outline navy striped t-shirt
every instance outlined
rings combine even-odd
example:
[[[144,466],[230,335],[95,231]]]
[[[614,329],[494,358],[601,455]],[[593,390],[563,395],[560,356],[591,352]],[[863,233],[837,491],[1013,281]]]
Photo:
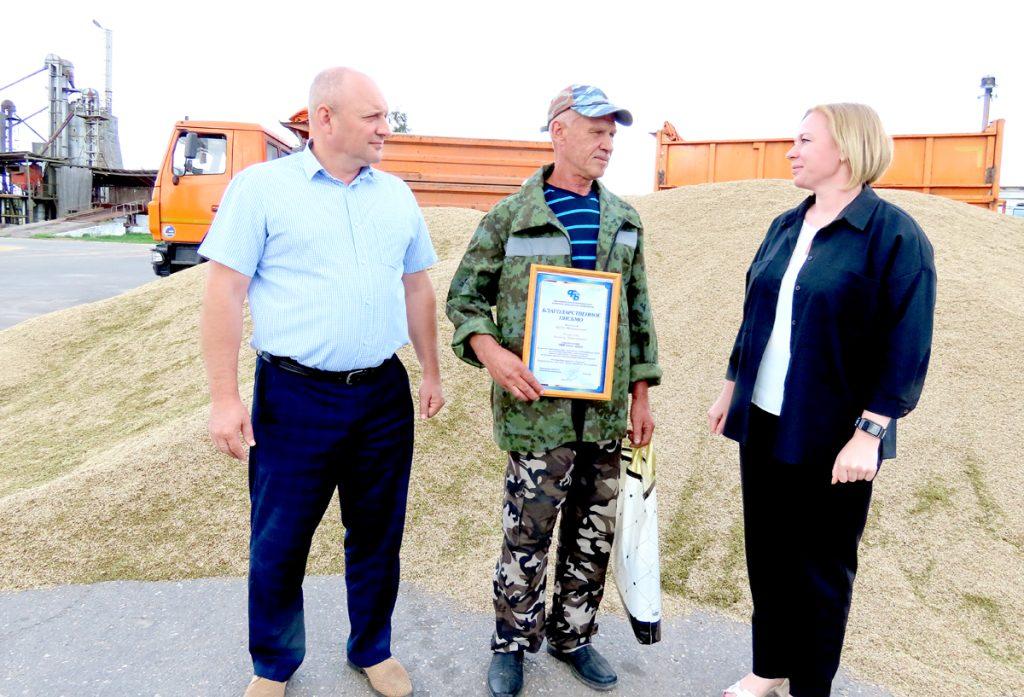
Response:
[[[596,255],[598,236],[600,225],[600,208],[596,187],[585,196],[546,184],[544,191],[545,200],[552,211],[570,235],[572,263],[573,267],[592,270],[596,269]]]

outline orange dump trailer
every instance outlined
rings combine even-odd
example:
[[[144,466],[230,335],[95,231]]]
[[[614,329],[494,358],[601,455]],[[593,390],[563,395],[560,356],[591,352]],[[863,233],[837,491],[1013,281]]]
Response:
[[[503,198],[516,192],[527,178],[542,165],[554,161],[551,142],[543,142],[393,134],[386,141],[382,161],[376,166],[401,178],[409,185],[421,206],[451,206],[471,208],[486,211]],[[308,138],[308,111],[302,108],[282,124],[304,141]]]
[[[980,133],[949,133],[894,136],[894,160],[888,171],[874,184],[878,188],[901,189],[933,194],[996,210],[999,198],[999,177],[1004,127],[1004,120],[996,120]],[[687,141],[681,138],[669,122],[657,133],[656,191],[684,185],[762,178],[791,178],[790,168],[784,154],[792,147],[792,139],[782,138],[767,139]]]
[[[487,211],[500,200],[516,192],[525,180],[542,165],[553,161],[551,143],[538,142],[408,135],[396,133],[387,140],[380,168],[402,178],[409,185],[421,206],[458,206]]]

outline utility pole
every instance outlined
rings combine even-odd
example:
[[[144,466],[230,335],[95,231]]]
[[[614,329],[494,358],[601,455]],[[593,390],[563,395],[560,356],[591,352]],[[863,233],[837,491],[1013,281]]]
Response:
[[[981,80],[980,86],[984,91],[983,95],[978,96],[983,100],[982,132],[987,129],[989,122],[990,104],[992,99],[996,96],[993,92],[996,86],[996,78],[993,76],[984,76]]]

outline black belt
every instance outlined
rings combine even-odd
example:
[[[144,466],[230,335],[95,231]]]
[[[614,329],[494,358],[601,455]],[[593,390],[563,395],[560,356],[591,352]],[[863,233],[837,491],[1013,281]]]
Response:
[[[367,382],[379,376],[390,361],[395,359],[394,355],[379,366],[369,368],[346,371],[329,371],[312,368],[304,365],[290,358],[276,356],[262,351],[258,353],[259,358],[286,371],[316,379],[353,385]]]

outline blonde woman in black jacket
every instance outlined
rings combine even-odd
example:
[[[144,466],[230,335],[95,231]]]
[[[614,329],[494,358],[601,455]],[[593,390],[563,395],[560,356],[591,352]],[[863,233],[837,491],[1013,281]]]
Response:
[[[708,411],[709,430],[739,442],[746,553],[753,604],[753,671],[724,691],[724,697],[786,696],[827,697],[838,668],[857,565],[857,548],[865,526],[874,478],[883,459],[895,457],[897,421],[917,406],[930,357],[936,282],[932,247],[920,227],[907,213],[878,197],[870,186],[891,163],[892,145],[873,109],[861,104],[828,104],[808,110],[789,153],[795,185],[813,192],[802,204],[774,219],[748,271],[743,316],[720,395]]]

